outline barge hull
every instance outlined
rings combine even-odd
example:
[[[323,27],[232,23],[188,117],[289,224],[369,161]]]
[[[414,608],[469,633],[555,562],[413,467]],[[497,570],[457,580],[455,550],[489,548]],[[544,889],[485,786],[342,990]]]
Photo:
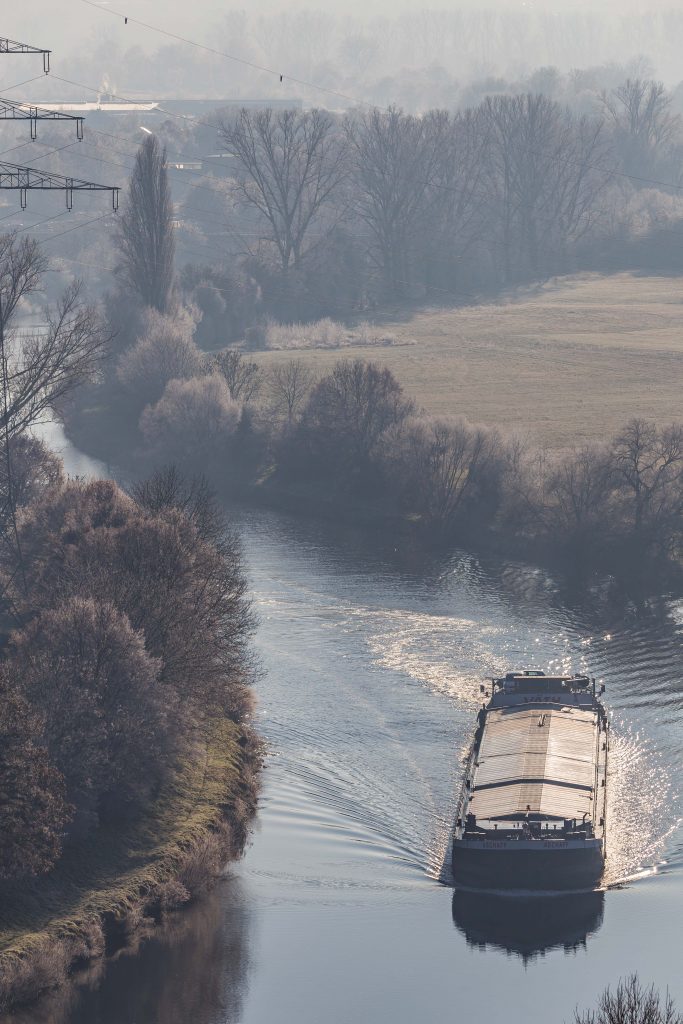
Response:
[[[600,845],[590,846],[583,850],[567,849],[533,851],[468,849],[456,842],[453,851],[453,874],[459,884],[469,887],[495,890],[504,889],[526,889],[556,891],[560,890],[593,888],[599,881],[604,867],[603,854]]]

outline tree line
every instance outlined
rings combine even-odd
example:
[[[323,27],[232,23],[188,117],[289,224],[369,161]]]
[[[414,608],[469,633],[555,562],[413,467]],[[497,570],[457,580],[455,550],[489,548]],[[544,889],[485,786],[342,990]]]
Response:
[[[37,291],[46,266],[35,243],[11,235],[0,239],[0,307],[5,351],[0,456],[0,881],[49,872],[70,845],[106,825],[137,816],[186,759],[198,757],[212,722],[220,718],[242,723],[249,712],[252,665],[248,644],[252,626],[239,540],[228,528],[206,483],[197,477],[185,480],[174,469],[158,472],[127,494],[112,481],[65,479],[62,464],[29,430],[42,416],[99,373],[110,336],[98,312],[84,302],[77,287],[69,288],[54,310],[45,312],[44,328],[27,337],[15,324],[18,306]]]
[[[148,137],[139,152],[119,236],[122,288],[145,305],[168,313],[180,299],[201,311],[200,340],[215,348],[240,338],[259,346],[258,325],[269,316],[288,321],[347,315],[390,302],[433,296],[465,297],[588,267],[599,269],[612,259],[612,240],[635,238],[643,231],[637,196],[645,194],[650,225],[675,219],[683,142],[683,126],[662,83],[636,76],[595,96],[590,112],[577,111],[541,92],[510,94],[493,91],[475,105],[461,110],[432,109],[418,116],[396,108],[359,108],[341,116],[321,109],[246,109],[224,112],[216,142],[225,156],[228,177],[195,183],[209,193],[219,188],[212,244],[225,246],[225,260],[187,264],[176,282],[173,267],[174,234],[192,239],[194,194],[176,211],[171,204],[163,148],[155,136]]]
[[[388,369],[372,361],[341,359],[322,377],[300,358],[286,359],[266,369],[236,349],[205,356],[193,340],[193,320],[147,313],[138,340],[120,354],[101,390],[87,401],[109,405],[106,433],[119,438],[124,431],[138,469],[160,461],[201,469],[223,493],[259,487],[265,493],[300,492],[312,506],[347,508],[370,503],[385,517],[413,524],[428,539],[443,542],[471,539],[492,541],[508,552],[530,552],[624,573],[636,566],[673,566],[680,560],[683,535],[683,424],[661,426],[636,418],[603,442],[552,455],[524,439],[504,437],[497,430],[470,424],[460,417],[432,417],[419,408]],[[78,430],[78,411],[72,420]]]

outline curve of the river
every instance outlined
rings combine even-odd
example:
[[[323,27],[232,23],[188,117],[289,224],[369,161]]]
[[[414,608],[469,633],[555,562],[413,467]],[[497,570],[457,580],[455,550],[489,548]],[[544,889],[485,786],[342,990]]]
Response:
[[[258,685],[258,724],[271,749],[257,826],[246,855],[208,899],[174,918],[165,932],[34,1011],[28,1020],[65,1024],[333,1024],[390,1021],[401,1024],[460,1017],[496,1021],[561,1022],[595,999],[605,985],[636,969],[644,980],[666,987],[683,1003],[680,969],[680,916],[683,911],[681,797],[683,690],[683,604],[670,599],[634,602],[608,586],[573,593],[541,570],[458,553],[445,560],[427,560],[374,538],[269,512],[240,509],[229,514],[241,532],[259,625],[256,641],[264,673]],[[605,682],[613,724],[608,867],[603,891],[546,899],[454,893],[445,863],[463,752],[470,738],[481,677],[527,665],[589,671]],[[82,474],[101,470],[76,459],[61,439],[68,470]]]

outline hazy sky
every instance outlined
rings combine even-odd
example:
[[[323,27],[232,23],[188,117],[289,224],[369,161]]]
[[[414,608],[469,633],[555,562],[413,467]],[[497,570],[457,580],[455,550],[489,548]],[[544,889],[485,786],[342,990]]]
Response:
[[[404,11],[482,9],[487,8],[528,11],[608,10],[615,13],[638,12],[655,12],[678,8],[680,3],[669,0],[447,0],[426,4],[413,0],[344,0],[343,4],[331,1],[315,3],[289,3],[285,0],[252,0],[248,3],[226,3],[219,0],[112,0],[101,5],[204,41],[210,28],[227,9],[237,10],[242,8],[252,13],[276,10],[309,9],[327,11],[341,17],[346,13],[364,17],[389,16]],[[3,0],[3,12],[0,33],[9,37],[69,53],[75,43],[87,40],[93,31],[99,37],[106,28],[119,38],[122,26],[113,16],[95,11],[80,0],[70,0],[59,4],[52,0],[34,0],[30,5]],[[136,26],[128,25],[128,34],[132,43],[156,45],[160,38]]]
[[[683,0],[445,0],[424,6],[416,0],[320,0],[309,4],[276,0],[250,0],[249,4],[226,0],[101,0],[100,11],[83,0],[34,0],[31,5],[14,2],[0,20],[1,35],[53,50],[52,69],[66,78],[86,80],[78,71],[87,68],[87,82],[106,82],[124,95],[136,88],[155,92],[154,65],[125,65],[122,54],[137,47],[153,51],[172,42],[167,36],[111,13],[117,12],[201,43],[218,45],[222,51],[245,56],[264,66],[319,82],[327,59],[351,75],[397,75],[404,69],[426,69],[441,64],[450,75],[463,77],[487,74],[518,75],[548,63],[565,70],[609,62],[625,63],[644,56],[651,71],[673,86],[681,79],[680,51],[683,44]],[[521,15],[492,37],[485,18],[478,18],[474,38],[461,40],[458,34],[433,36],[438,30],[439,18],[429,18],[430,32],[402,26],[400,49],[390,50],[392,33],[374,35],[375,40],[386,40],[390,59],[382,67],[383,49],[359,72],[362,49],[355,44],[358,19],[392,18],[408,13],[476,11],[480,14],[492,9]],[[331,15],[337,23],[328,37],[322,29],[321,70],[313,65],[317,58],[315,18],[310,21],[310,37],[290,18],[290,38],[275,25],[259,26],[256,49],[240,50],[239,19],[233,16],[241,11],[247,12],[250,33],[262,14],[270,12],[320,12]],[[39,59],[0,56],[0,92],[40,72]],[[224,84],[215,86],[221,94],[239,95],[241,85],[249,91],[249,72],[235,63]],[[575,33],[543,16],[580,12]],[[178,93],[192,93],[192,81],[182,81],[182,70],[178,67]],[[25,94],[39,103],[40,84],[24,85]],[[59,87],[56,80],[44,92],[48,100]],[[676,12],[677,17],[656,17],[665,11]],[[146,85],[135,85],[147,70]],[[188,54],[196,60],[199,52],[188,47]],[[619,16],[646,15],[641,21]],[[218,82],[220,58],[214,58]],[[307,59],[305,44],[313,39]],[[6,9],[10,0],[0,0]]]

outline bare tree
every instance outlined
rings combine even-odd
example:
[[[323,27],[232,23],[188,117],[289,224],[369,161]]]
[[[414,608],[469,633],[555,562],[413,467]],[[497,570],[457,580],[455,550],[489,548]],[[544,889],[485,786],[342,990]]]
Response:
[[[11,330],[13,318],[22,299],[36,290],[47,267],[47,261],[41,252],[36,241],[32,239],[19,240],[16,231],[0,237],[0,416],[2,420],[0,432],[0,539],[5,543],[13,533],[13,544],[16,540],[16,521],[17,489],[14,485],[13,457],[15,445],[13,411],[15,398],[10,383],[10,360],[13,336]],[[16,354],[12,362],[16,363]]]
[[[410,422],[406,432],[404,466],[406,484],[412,501],[426,512],[429,518],[446,528],[455,522],[467,503],[475,500],[489,468],[496,462],[501,445],[497,433],[471,427],[462,420],[427,419]]]
[[[26,432],[11,439],[10,451],[12,474],[13,499],[17,508],[30,506],[47,489],[61,486],[64,479],[64,468],[61,459],[41,440],[30,433]],[[0,494],[3,486],[2,471],[0,467]]]
[[[377,452],[381,439],[385,432],[403,422],[413,411],[413,403],[406,399],[402,388],[389,369],[372,362],[357,359],[338,361],[330,373],[319,381],[312,392],[302,418],[302,429],[313,449],[332,466],[335,462],[345,464],[355,472],[362,472]]]
[[[639,78],[629,79],[611,92],[602,91],[600,98],[603,110],[612,128],[619,153],[625,166],[634,173],[646,174],[651,168],[654,159],[675,142],[681,127],[681,117],[672,112],[672,97],[668,95],[662,82]]]
[[[67,797],[82,818],[80,826],[96,822],[103,798],[117,790],[119,798],[130,798],[141,791],[148,795],[150,785],[159,778],[169,750],[165,739],[177,716],[159,679],[162,664],[145,650],[145,635],[132,629],[128,618],[109,603],[81,597],[63,597],[57,608],[45,610],[11,638],[9,665],[18,681],[20,691],[40,713],[43,720],[43,735],[51,758],[67,782]]]
[[[429,276],[427,285],[435,275],[446,284],[457,287],[462,261],[481,238],[489,198],[483,186],[488,146],[488,128],[482,108],[456,113],[445,130],[441,130],[434,173],[426,194],[430,197],[421,233],[423,255],[421,260]],[[436,121],[433,128],[439,129]]]
[[[312,227],[318,222],[323,211],[333,200],[346,173],[345,150],[335,131],[332,117],[324,111],[316,109],[302,113],[295,110],[275,112],[271,109],[255,111],[242,109],[234,120],[221,123],[220,137],[227,150],[237,158],[241,172],[234,189],[237,198],[257,213],[267,232],[265,239],[275,247],[283,274],[300,265],[310,246]]]
[[[402,294],[410,283],[411,271],[410,266],[411,244],[418,227],[426,215],[432,196],[429,187],[436,177],[449,125],[448,115],[442,112],[431,112],[423,117],[408,115],[395,107],[385,112],[377,109],[350,117],[344,125],[354,161],[355,208],[362,221],[367,225],[373,237],[378,261],[384,272],[388,286],[394,294]]]
[[[277,412],[285,418],[288,430],[290,429],[309,395],[315,380],[315,376],[311,369],[300,359],[293,359],[281,364],[274,365],[269,371],[266,384],[269,395]]]
[[[260,392],[263,381],[263,372],[256,362],[245,359],[241,353],[236,350],[228,349],[211,356],[209,362],[226,380],[231,396],[234,400],[246,403],[255,399]]]
[[[495,217],[493,240],[502,253],[503,276],[506,281],[514,280],[520,271],[536,274],[553,258],[561,257],[568,242],[579,239],[592,225],[598,206],[598,198],[611,179],[612,171],[600,122],[578,119],[544,95],[529,95],[489,97],[483,105],[488,123],[487,172],[482,181],[492,197],[491,210]]]
[[[203,373],[202,356],[192,337],[194,323],[184,311],[172,316],[163,314],[149,308],[143,318],[142,332],[136,343],[124,351],[118,360],[116,368],[117,377],[124,390],[139,407],[158,401],[170,379],[190,379]]]
[[[170,309],[174,282],[174,264],[175,246],[173,222],[173,208],[166,166],[166,153],[154,135],[149,135],[139,148],[130,182],[127,203],[121,218],[117,242],[122,258],[121,271],[124,283],[146,304],[164,313]]]
[[[0,236],[0,329],[7,333],[21,299],[37,289],[48,266],[48,261],[41,251],[37,241],[32,238],[19,239],[16,231]]]
[[[668,992],[663,996],[656,992],[653,985],[646,989],[640,982],[637,975],[633,974],[626,979],[620,980],[615,991],[608,987],[600,997],[597,1010],[583,1012],[575,1011],[574,1020],[575,1024],[683,1024],[683,1016],[677,1012],[673,999]]]
[[[0,414],[0,429],[11,437],[22,433],[75,389],[94,375],[106,350],[109,338],[96,309],[81,302],[81,285],[77,282],[68,288],[55,307],[46,311],[44,331],[27,336],[11,331],[5,337],[7,399],[6,406]]]
[[[554,530],[559,529],[561,535],[576,541],[592,533],[595,540],[607,531],[609,513],[613,513],[615,478],[614,468],[609,452],[596,448],[584,448],[563,458],[548,474],[544,492],[550,503],[547,519],[549,527]]]
[[[16,675],[6,663],[0,666],[0,880],[41,874],[49,870],[60,855],[64,828],[70,817],[72,808],[66,803],[64,779],[49,759],[42,740],[39,717],[16,690]]]
[[[227,527],[225,515],[206,477],[200,475],[189,478],[183,475],[175,465],[171,464],[156,471],[148,478],[135,484],[132,489],[132,496],[139,507],[149,514],[156,515],[172,509],[178,510],[190,520],[201,538],[219,548],[223,538],[230,535]]]
[[[145,651],[162,662],[160,677],[168,707],[188,722],[206,722],[219,707],[232,712],[243,699],[243,686],[252,671],[247,639],[253,623],[246,598],[247,588],[239,545],[227,531],[218,548],[200,537],[197,527],[176,508],[160,509],[156,515],[140,508],[111,481],[70,481],[57,492],[49,492],[32,507],[32,515],[19,523],[28,579],[28,599],[18,595],[23,610],[44,607],[63,608],[70,597],[112,605],[130,621],[133,630],[144,637]]]
[[[21,565],[21,552],[18,546],[15,515],[20,479],[14,480],[13,457],[17,455],[19,440],[28,428],[95,373],[109,340],[99,316],[94,309],[81,302],[79,283],[75,283],[67,289],[55,307],[45,312],[45,327],[37,333],[24,335],[15,328],[14,322],[20,303],[38,288],[47,264],[35,240],[18,240],[16,233],[0,237],[0,341],[2,389],[0,412],[0,536],[5,542],[10,540],[16,567]]]
[[[226,381],[217,373],[186,380],[171,380],[158,402],[145,408],[140,419],[140,430],[148,446],[186,465],[206,467],[223,452],[238,428],[242,412],[241,405],[232,399]]]
[[[680,527],[683,514],[683,428],[679,423],[658,431],[654,423],[633,418],[615,440],[613,450],[614,465],[626,497],[629,522],[634,532],[640,534],[647,532],[662,545],[667,545]]]

